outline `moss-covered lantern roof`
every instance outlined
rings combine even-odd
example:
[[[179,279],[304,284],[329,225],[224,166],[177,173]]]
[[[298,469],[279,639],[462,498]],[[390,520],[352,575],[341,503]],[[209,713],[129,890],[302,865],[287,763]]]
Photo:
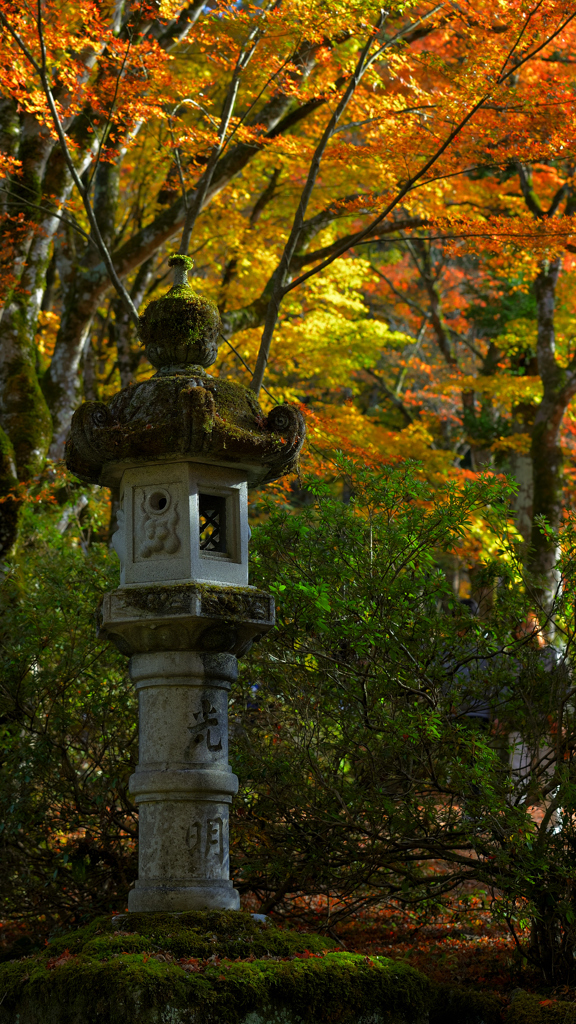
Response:
[[[294,470],[305,435],[304,419],[298,407],[289,404],[277,406],[265,417],[253,392],[237,382],[209,375],[206,370],[216,359],[221,323],[217,307],[208,299],[195,293],[188,283],[187,273],[193,263],[188,256],[172,256],[169,264],[175,268],[175,284],[166,295],[150,303],[140,317],[140,335],[148,358],[158,371],[148,380],[123,388],[107,402],[86,402],[75,412],[66,448],[66,463],[71,472],[86,482],[115,486],[126,467],[160,461],[191,460],[243,469],[251,485],[271,481]]]

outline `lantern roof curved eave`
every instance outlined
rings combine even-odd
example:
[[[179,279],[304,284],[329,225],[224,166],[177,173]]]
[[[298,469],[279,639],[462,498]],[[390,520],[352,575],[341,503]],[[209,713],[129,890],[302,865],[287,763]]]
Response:
[[[242,461],[220,460],[216,461],[212,458],[190,453],[169,455],[152,460],[144,456],[140,459],[107,462],[102,464],[98,481],[92,480],[100,485],[114,489],[118,487],[125,471],[140,466],[166,465],[187,462],[237,471],[246,477],[249,488],[254,488],[273,481],[281,477],[297,470],[297,456],[282,468],[275,471],[270,466]]]

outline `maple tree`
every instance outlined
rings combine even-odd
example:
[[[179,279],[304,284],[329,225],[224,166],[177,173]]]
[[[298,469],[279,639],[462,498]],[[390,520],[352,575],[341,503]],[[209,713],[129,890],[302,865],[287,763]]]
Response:
[[[405,257],[392,268],[373,262],[380,279],[373,291],[373,301],[400,324],[423,336],[412,357],[418,361],[411,374],[417,381],[434,364],[438,375],[419,388],[412,386],[403,405],[387,386],[408,420],[436,417],[436,437],[442,424],[445,443],[464,455],[469,469],[500,467],[516,480],[520,489],[515,501],[518,526],[524,537],[530,566],[544,577],[550,601],[555,585],[553,566],[558,553],[555,535],[561,520],[566,479],[562,449],[571,448],[571,415],[565,418],[576,388],[574,356],[570,336],[574,313],[570,297],[572,278],[572,244],[568,239],[565,253],[561,242],[543,260],[540,253],[491,245],[489,251],[478,254],[469,247],[464,255],[437,241],[415,238],[406,240]],[[514,232],[523,200],[542,224],[561,213],[562,219],[573,217],[572,166],[562,159],[553,166],[538,165],[533,170],[515,161],[486,183],[475,189],[475,201],[490,225],[490,204],[499,203]],[[542,529],[538,517],[543,515],[554,531]],[[564,266],[561,292],[556,288],[563,258]],[[452,202],[465,204],[472,202],[465,194]],[[536,180],[546,203],[539,201],[534,185]],[[386,389],[386,383],[373,374],[376,384]],[[406,273],[406,263],[414,269],[411,278]]]
[[[329,12],[319,0],[258,7],[167,3],[112,8],[86,1],[75,5],[5,3],[0,12],[2,47],[2,186],[4,305],[1,324],[0,387],[4,495],[42,469],[46,455],[60,459],[72,411],[83,395],[106,394],[146,371],[135,345],[135,310],[165,283],[164,255],[177,244],[196,255],[202,288],[217,299],[222,312],[224,342],[216,372],[233,373],[259,391],[262,381],[276,395],[317,400],[345,434],[351,433],[340,400],[343,389],[357,390],[357,378],[411,343],[411,325],[404,320],[397,331],[366,300],[374,285],[374,260],[385,240],[420,239],[423,231],[489,239],[516,237],[530,254],[570,243],[566,217],[534,226],[532,214],[516,216],[513,228],[503,217],[446,217],[455,192],[462,204],[484,189],[490,171],[530,157],[536,140],[540,159],[553,162],[574,136],[568,56],[574,34],[574,12],[563,2],[499,4],[395,3],[384,14],[375,3],[347,1]],[[362,417],[356,426],[382,451],[390,440],[374,418]],[[430,445],[428,430],[409,429],[398,445],[406,454]],[[15,538],[15,500],[2,502],[4,547]]]

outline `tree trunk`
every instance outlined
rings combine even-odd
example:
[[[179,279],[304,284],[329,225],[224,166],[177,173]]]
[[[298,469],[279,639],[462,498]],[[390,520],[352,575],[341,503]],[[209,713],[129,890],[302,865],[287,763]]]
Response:
[[[44,380],[44,389],[52,415],[53,423],[53,434],[49,452],[51,458],[58,460],[63,458],[64,448],[72,415],[82,398],[82,385],[79,370],[86,340],[98,305],[98,300],[107,291],[105,283],[96,299],[89,277],[84,268],[80,269],[74,261],[69,266],[69,277],[60,277],[63,293],[63,311],[53,356]]]
[[[17,537],[20,502],[17,496],[10,493],[17,485],[16,467],[13,447],[7,434],[0,427],[0,500],[0,551],[0,579],[3,575],[2,566],[2,561],[5,555],[9,552]]]
[[[531,541],[532,528],[534,512],[534,488],[532,458],[530,453],[513,452],[510,456],[510,471],[518,486],[518,491],[511,503],[512,508],[515,514],[515,524],[523,539],[523,560],[526,561]],[[518,436],[531,437],[536,407],[529,403],[521,403],[513,408],[513,435]]]
[[[45,379],[44,388],[53,418],[54,430],[49,454],[52,459],[62,459],[72,414],[82,399],[82,385],[80,368],[89,330],[99,302],[109,284],[107,272],[95,243],[90,238],[78,261],[75,257],[73,244],[67,268],[60,264],[60,277],[63,294],[63,314],[52,360]],[[100,232],[107,246],[111,247],[114,240],[116,217],[119,195],[120,156],[117,163],[107,162],[99,164],[94,181],[94,209]],[[93,289],[94,279],[101,282],[100,290]]]
[[[535,282],[538,316],[538,336],[537,345],[538,367],[544,390],[542,401],[536,410],[532,429],[531,454],[533,477],[533,521],[528,566],[541,579],[537,592],[545,610],[549,610],[557,589],[556,563],[558,555],[557,539],[542,528],[535,517],[543,516],[553,531],[558,531],[562,513],[563,461],[560,440],[560,430],[565,410],[574,393],[573,374],[560,366],[555,358],[555,342],[554,321],[556,285],[560,268],[560,259],[550,262],[544,261]]]
[[[35,333],[47,266],[51,235],[55,229],[54,205],[48,216],[40,212],[45,174],[54,143],[49,136],[30,115],[23,115],[18,156],[21,162],[21,171],[10,181],[5,210],[10,217],[19,216],[24,226],[13,245],[14,284],[6,299],[0,324],[0,425],[7,434],[13,448],[17,475],[20,480],[28,479],[40,470],[50,442],[51,428],[50,415],[39,384],[36,367]]]

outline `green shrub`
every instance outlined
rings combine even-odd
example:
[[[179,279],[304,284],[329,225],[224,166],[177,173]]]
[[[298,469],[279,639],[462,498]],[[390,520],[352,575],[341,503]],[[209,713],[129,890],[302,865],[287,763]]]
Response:
[[[575,896],[576,717],[567,682],[573,643],[574,530],[569,522],[563,538],[562,587],[553,615],[558,638],[565,645],[561,654],[538,648],[532,636],[515,636],[515,627],[534,606],[534,583],[524,574],[510,528],[506,489],[495,478],[479,479],[464,488],[429,486],[414,467],[385,467],[379,475],[343,462],[352,498],[344,503],[331,486],[310,482],[309,504],[296,513],[282,504],[269,503],[267,520],[254,532],[252,582],[272,590],[277,600],[277,627],[252,654],[244,672],[244,713],[235,710],[241,729],[234,745],[235,770],[242,781],[232,835],[237,878],[247,890],[260,892],[266,911],[292,897],[324,895],[332,923],[359,903],[390,899],[429,911],[460,883],[474,880],[484,893],[498,892],[491,909],[515,929],[532,919],[532,942],[522,944],[527,958],[541,967],[549,984],[573,979],[576,942]],[[489,597],[483,616],[474,618],[456,598],[439,564],[456,550],[465,558],[466,536],[475,529],[489,553],[474,574]],[[532,754],[531,770],[521,779],[510,777],[508,737],[515,730]],[[491,715],[491,726],[483,728],[467,712],[481,706]],[[528,807],[535,805],[544,813],[534,818]]]
[[[102,594],[118,585],[118,559],[105,543],[87,544],[89,521],[80,529],[74,517],[63,535],[58,529],[64,510],[59,506],[31,507],[24,510],[20,545],[0,590],[0,743],[2,767],[0,774],[0,900],[5,918],[32,921],[43,930],[80,922],[109,909],[124,909],[129,886],[136,875],[137,814],[128,793],[128,779],[137,761],[137,702],[128,677],[126,659],[96,636],[94,611]],[[94,495],[89,490],[92,524],[101,512]],[[73,508],[79,493],[75,492],[67,509]]]

